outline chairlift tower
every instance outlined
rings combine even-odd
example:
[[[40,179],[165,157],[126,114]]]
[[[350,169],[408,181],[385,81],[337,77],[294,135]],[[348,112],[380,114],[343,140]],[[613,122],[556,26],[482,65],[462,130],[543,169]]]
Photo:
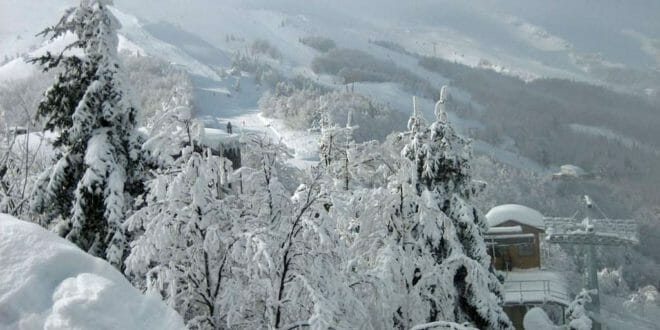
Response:
[[[587,307],[596,317],[600,314],[600,305],[598,279],[597,275],[596,246],[629,246],[638,244],[639,240],[637,224],[634,219],[608,219],[590,197],[585,195],[583,200],[585,209],[585,218],[581,221],[576,218],[577,213],[571,218],[549,217],[544,219],[546,226],[546,241],[553,244],[574,245],[586,247],[587,257],[587,288],[591,291],[592,301]],[[601,213],[602,218],[593,216],[595,209]],[[599,329],[598,321],[594,323],[594,329]]]

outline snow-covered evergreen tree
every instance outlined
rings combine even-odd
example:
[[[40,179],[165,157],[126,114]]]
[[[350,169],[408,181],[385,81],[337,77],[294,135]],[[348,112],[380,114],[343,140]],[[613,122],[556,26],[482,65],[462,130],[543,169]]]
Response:
[[[126,247],[126,239],[121,226],[131,203],[131,196],[141,190],[141,183],[137,174],[140,170],[139,159],[140,138],[135,130],[136,120],[136,109],[129,104],[122,88],[117,57],[117,31],[119,24],[107,7],[109,0],[83,0],[78,7],[70,8],[57,24],[43,31],[43,35],[57,38],[67,33],[73,33],[77,38],[63,53],[55,55],[50,52],[31,61],[43,65],[45,70],[58,69],[59,73],[56,81],[46,94],[38,109],[38,115],[44,119],[46,129],[58,132],[60,137],[54,143],[60,150],[59,160],[51,169],[43,173],[35,186],[32,209],[54,220],[59,232],[84,250],[107,259],[116,266],[121,266]],[[82,50],[83,56],[77,55],[74,49]]]
[[[642,316],[657,315],[660,310],[660,295],[657,288],[651,284],[640,288],[628,296],[626,301],[624,301],[623,306],[625,309],[631,312]]]
[[[469,142],[457,135],[447,120],[442,97],[436,105],[436,120],[428,128],[416,112],[409,122],[409,141],[402,150],[402,156],[410,162],[404,162],[399,173],[390,181],[390,189],[398,195],[386,220],[389,233],[381,256],[381,265],[398,284],[399,291],[394,293],[400,304],[395,313],[395,327],[406,328],[422,323],[442,320],[457,322],[467,322],[481,329],[511,329],[511,323],[501,308],[500,283],[490,270],[490,261],[482,235],[486,225],[482,215],[470,202],[471,198],[482,189],[482,184],[472,181],[469,163],[471,155]]]

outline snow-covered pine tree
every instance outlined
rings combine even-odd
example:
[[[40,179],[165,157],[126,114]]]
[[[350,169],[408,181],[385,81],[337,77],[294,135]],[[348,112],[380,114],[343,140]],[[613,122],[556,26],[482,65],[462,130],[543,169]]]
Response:
[[[107,7],[109,0],[82,0],[79,6],[69,9],[55,26],[46,29],[41,33],[54,39],[68,33],[74,34],[78,39],[68,46],[63,53],[56,55],[49,53],[30,60],[44,66],[44,70],[56,69],[59,73],[56,81],[46,94],[38,109],[38,116],[44,119],[46,129],[58,132],[59,136],[54,144],[60,151],[59,159],[51,169],[43,173],[35,186],[32,210],[46,215],[61,234],[91,254],[105,258],[117,267],[121,267],[126,247],[126,240],[122,228],[125,215],[131,204],[130,196],[141,190],[139,151],[140,141],[136,129],[136,109],[129,104],[122,88],[117,59],[117,31],[119,24]],[[82,56],[76,54],[75,49],[82,50]]]
[[[470,199],[481,190],[483,185],[472,180],[470,168],[471,149],[468,141],[458,135],[448,122],[444,106],[447,87],[443,87],[440,101],[435,105],[436,120],[426,129],[416,113],[410,121],[410,141],[403,149],[401,154],[411,162],[402,168],[404,177],[398,180],[401,200],[389,226],[397,245],[390,252],[396,256],[402,254],[407,258],[414,257],[409,264],[397,257],[396,267],[401,267],[406,287],[423,285],[417,289],[423,300],[420,304],[424,306],[409,310],[409,314],[400,313],[401,325],[412,326],[406,322],[434,321],[443,320],[469,323],[481,329],[511,329],[511,323],[501,307],[500,282],[490,270],[490,261],[482,235],[487,228],[481,212],[470,204]],[[433,267],[426,263],[438,265]]]

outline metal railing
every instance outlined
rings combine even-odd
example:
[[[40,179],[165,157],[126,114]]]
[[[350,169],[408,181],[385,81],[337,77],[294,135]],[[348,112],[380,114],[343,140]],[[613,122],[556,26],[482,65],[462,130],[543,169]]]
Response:
[[[505,280],[504,285],[504,290],[506,301],[506,303],[512,304],[511,298],[517,295],[517,301],[519,304],[530,303],[546,303],[551,302],[558,303],[562,305],[567,305],[571,300],[569,294],[564,289],[563,285],[551,280]]]

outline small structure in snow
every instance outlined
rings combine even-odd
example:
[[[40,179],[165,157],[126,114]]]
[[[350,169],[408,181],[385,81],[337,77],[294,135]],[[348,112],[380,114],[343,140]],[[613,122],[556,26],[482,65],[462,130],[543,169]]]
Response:
[[[232,162],[232,168],[235,170],[241,167],[240,135],[227,132],[220,129],[206,128],[202,129],[199,138],[199,142],[202,146],[210,148],[213,154],[227,158]],[[232,127],[228,124],[227,126],[228,130]]]
[[[485,215],[489,226],[489,228],[499,227],[508,222],[515,222],[519,224],[527,226],[543,231],[545,228],[544,218],[541,213],[531,208],[525,206],[514,204],[507,204],[494,207]]]
[[[504,273],[504,309],[512,321],[515,327],[519,329],[523,329],[523,319],[529,309],[541,306],[555,316],[555,322],[563,324],[563,311],[570,301],[566,283],[560,275],[542,269],[540,242],[544,239],[546,225],[544,221],[544,217],[540,212],[525,206],[513,204],[496,206],[485,215],[489,228],[484,238],[488,246],[488,251],[492,259],[492,264],[494,268]]]
[[[580,167],[575,165],[568,164],[560,166],[560,171],[552,175],[553,180],[576,179],[588,179],[593,178],[593,175],[589,173]]]
[[[491,254],[493,266],[499,270],[510,271],[514,269],[532,269],[541,267],[540,252],[540,242],[544,233],[543,215],[537,211],[521,205],[510,204],[498,206],[490,210],[486,215],[489,230],[484,238],[490,247],[489,251]]]

